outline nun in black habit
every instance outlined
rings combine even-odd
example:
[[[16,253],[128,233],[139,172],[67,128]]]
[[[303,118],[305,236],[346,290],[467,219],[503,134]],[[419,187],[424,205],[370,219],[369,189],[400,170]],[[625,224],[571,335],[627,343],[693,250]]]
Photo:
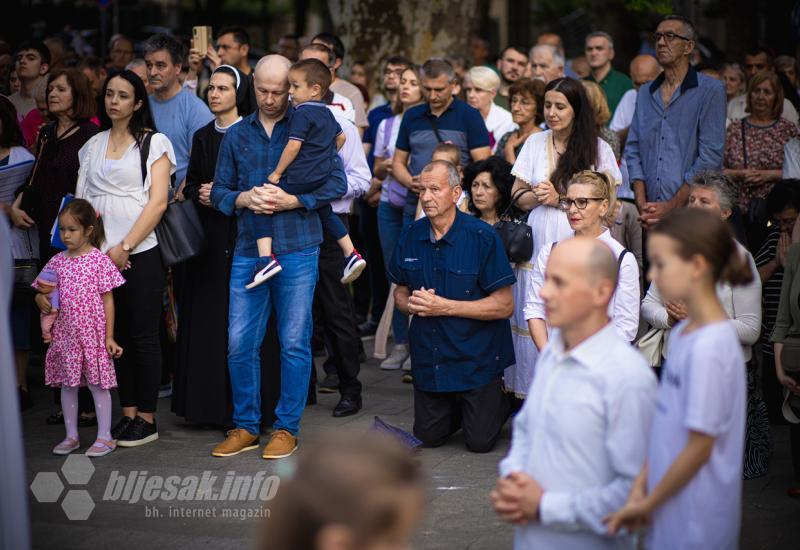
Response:
[[[176,359],[172,411],[190,422],[226,427],[231,424],[232,401],[227,362],[228,297],[230,272],[236,237],[236,218],[227,216],[212,208],[208,199],[214,176],[219,148],[226,131],[250,112],[239,111],[240,107],[249,110],[247,81],[237,69],[223,64],[212,73],[208,92],[209,106],[216,118],[194,134],[184,191],[185,199],[195,201],[204,229],[206,242],[202,253],[186,262],[184,288],[178,303],[179,319],[176,346]]]

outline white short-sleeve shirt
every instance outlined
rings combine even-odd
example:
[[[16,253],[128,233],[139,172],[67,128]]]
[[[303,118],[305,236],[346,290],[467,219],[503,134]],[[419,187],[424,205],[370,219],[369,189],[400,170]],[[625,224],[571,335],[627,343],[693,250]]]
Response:
[[[110,132],[104,131],[93,136],[79,151],[80,171],[75,197],[87,199],[103,219],[106,240],[101,248],[104,252],[121,242],[134,225],[148,201],[151,184],[151,172],[153,163],[166,154],[170,162],[170,175],[176,171],[176,160],[172,145],[164,134],[154,133],[151,139],[149,153],[146,163],[147,175],[143,183],[141,168],[140,151],[136,142],[132,143],[119,160],[105,159]],[[146,251],[158,245],[154,230],[130,252],[133,254]]]
[[[746,376],[745,363],[735,328],[730,320],[713,323],[684,334],[687,324],[685,320],[674,327],[668,346],[667,358],[663,367],[648,451],[648,492],[652,491],[664,476],[686,444],[690,430],[711,436],[715,439],[711,457],[685,486],[655,511],[650,536],[650,548],[679,548],[683,550],[736,549],[739,541],[746,407]]]

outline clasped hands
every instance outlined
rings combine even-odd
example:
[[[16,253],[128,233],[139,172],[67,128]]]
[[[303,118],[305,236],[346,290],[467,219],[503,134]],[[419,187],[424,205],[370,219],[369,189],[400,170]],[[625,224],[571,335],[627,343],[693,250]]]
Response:
[[[408,302],[408,310],[410,314],[417,315],[421,317],[427,317],[447,315],[448,300],[435,294],[435,289],[426,289],[423,287],[419,290],[414,290],[409,297]]]
[[[498,478],[495,489],[489,494],[494,510],[502,520],[517,525],[525,525],[539,520],[539,509],[544,491],[541,485],[530,475],[520,472],[513,472],[505,477]]]
[[[270,183],[267,183],[261,186],[255,187],[246,192],[248,197],[246,206],[255,213],[262,214],[272,214],[277,212],[299,208],[301,204],[295,196],[287,193],[282,189]]]

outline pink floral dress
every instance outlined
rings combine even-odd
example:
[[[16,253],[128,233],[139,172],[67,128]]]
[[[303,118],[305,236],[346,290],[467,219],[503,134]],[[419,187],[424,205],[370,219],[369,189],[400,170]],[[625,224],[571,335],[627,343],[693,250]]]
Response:
[[[45,384],[58,388],[63,385],[71,387],[88,384],[97,385],[104,389],[115,388],[117,384],[113,361],[105,347],[106,329],[102,295],[125,283],[124,279],[117,268],[107,255],[94,248],[89,252],[78,257],[69,257],[63,252],[53,257],[45,266],[57,272],[61,308],[52,329],[52,342],[47,352],[45,363]]]

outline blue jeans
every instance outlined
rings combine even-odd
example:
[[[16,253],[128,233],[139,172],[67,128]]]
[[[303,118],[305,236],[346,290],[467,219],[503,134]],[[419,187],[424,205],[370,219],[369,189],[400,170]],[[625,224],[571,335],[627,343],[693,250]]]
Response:
[[[403,215],[403,208],[393,208],[388,202],[380,201],[377,213],[380,242],[386,266],[390,265],[398,241],[403,229],[413,222],[413,218]],[[408,317],[396,308],[393,313],[392,326],[395,344],[406,344],[408,340]]]
[[[260,434],[261,402],[260,395],[261,377],[260,350],[273,304],[277,318],[277,329],[281,350],[281,387],[280,398],[275,411],[276,417],[274,428],[285,430],[295,435],[299,432],[301,416],[306,403],[312,362],[311,347],[312,319],[312,303],[318,275],[319,247],[312,247],[299,251],[276,256],[283,271],[251,291],[244,288],[258,259],[234,255],[230,283],[228,362],[232,388],[234,425],[253,434]]]

